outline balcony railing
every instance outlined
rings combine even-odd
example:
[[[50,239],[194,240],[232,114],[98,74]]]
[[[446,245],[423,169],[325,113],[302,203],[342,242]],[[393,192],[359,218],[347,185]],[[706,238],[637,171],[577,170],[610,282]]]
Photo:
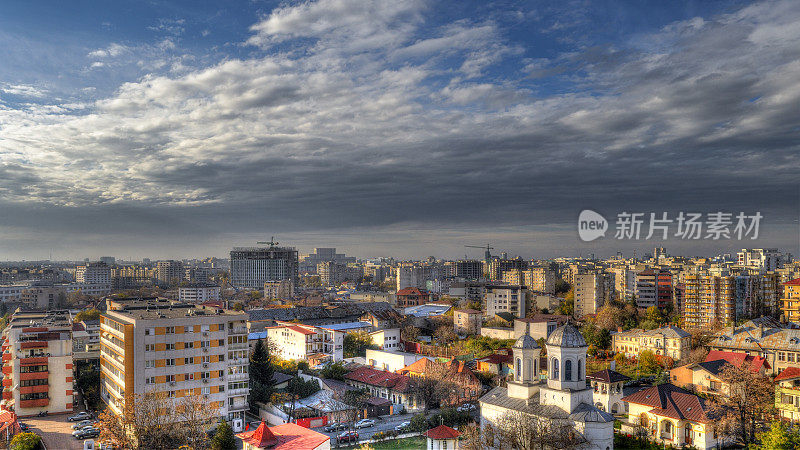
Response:
[[[240,396],[248,395],[249,393],[249,389],[247,388],[241,388],[239,389],[229,389],[227,392],[229,397]]]
[[[43,407],[49,405],[49,398],[42,399],[20,400],[19,406],[22,408],[26,408]]]
[[[32,357],[28,357],[20,358],[20,366],[38,365],[42,365],[47,364],[48,360],[48,356],[36,356]]]
[[[45,384],[46,385],[28,386],[23,386],[19,388],[21,394],[41,393],[45,393],[49,391],[49,385]]]
[[[237,381],[248,380],[249,378],[249,374],[247,373],[231,373],[233,374],[228,374],[227,377],[228,381]]]
[[[42,372],[36,372],[20,373],[19,375],[19,379],[22,380],[46,379],[50,378],[49,377],[49,373],[48,371],[44,371]]]
[[[248,332],[247,327],[234,327],[230,329],[228,334],[247,334]]]

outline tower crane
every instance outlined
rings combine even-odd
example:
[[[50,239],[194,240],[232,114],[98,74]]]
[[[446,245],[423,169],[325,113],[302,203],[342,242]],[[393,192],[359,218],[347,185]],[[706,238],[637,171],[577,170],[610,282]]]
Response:
[[[494,247],[491,247],[490,244],[486,244],[486,246],[484,246],[465,245],[465,247],[470,248],[476,248],[485,249],[485,259],[487,263],[488,264],[491,260],[491,255],[490,250],[494,249]]]

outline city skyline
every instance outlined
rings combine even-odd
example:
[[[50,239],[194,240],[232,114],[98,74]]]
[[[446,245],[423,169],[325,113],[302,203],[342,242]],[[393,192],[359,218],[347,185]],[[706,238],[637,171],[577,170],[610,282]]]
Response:
[[[231,1],[222,8],[204,7],[191,2],[119,2],[101,9],[89,3],[64,11],[53,1],[49,7],[6,3],[0,12],[0,199],[0,260],[84,259],[79,253],[160,259],[226,255],[232,246],[250,245],[271,235],[295,247],[336,246],[356,256],[482,258],[479,250],[462,246],[487,244],[526,257],[606,255],[663,245],[678,255],[721,254],[748,247],[773,247],[800,254],[797,126],[800,85],[800,10],[790,1],[644,2],[638,5],[461,2],[452,6],[423,1],[322,0],[302,3]],[[764,217],[759,240],[621,241],[609,237],[585,244],[577,238],[576,221],[582,209],[593,209],[610,219],[620,212],[760,212]]]

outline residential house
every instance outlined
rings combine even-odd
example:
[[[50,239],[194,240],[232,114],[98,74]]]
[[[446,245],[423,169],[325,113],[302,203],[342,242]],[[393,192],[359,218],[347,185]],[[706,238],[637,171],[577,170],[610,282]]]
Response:
[[[695,391],[711,395],[729,395],[729,387],[722,379],[722,375],[726,367],[730,365],[737,367],[749,369],[753,373],[764,375],[770,364],[763,357],[734,352],[711,351],[703,362],[681,366],[670,370],[670,377],[673,384],[687,388],[691,388]]]
[[[417,377],[424,378],[430,376],[441,377],[446,380],[454,383],[458,388],[450,398],[446,399],[442,402],[442,406],[453,406],[468,402],[476,401],[482,393],[482,384],[471,370],[467,368],[464,361],[452,360],[445,362],[433,361],[429,359],[421,359],[399,370],[399,373],[413,377]]]
[[[490,373],[504,377],[510,373],[513,362],[511,352],[509,349],[499,349],[494,353],[477,360],[477,371],[484,372]]]
[[[367,367],[362,367],[345,375],[345,382],[350,385],[360,389],[366,389],[372,396],[389,399],[395,407],[401,407],[410,412],[416,412],[424,409],[424,403],[413,395],[411,379],[409,376],[396,373],[383,371]]]
[[[628,417],[622,426],[622,432],[633,433],[637,427],[644,427],[650,439],[658,443],[677,447],[686,446],[693,446],[701,450],[715,448],[718,443],[718,435],[714,428],[715,418],[705,400],[677,386],[667,383],[644,389],[623,398],[622,401],[628,403]]]
[[[454,331],[460,335],[472,335],[479,334],[482,322],[482,311],[471,309],[454,310]]]
[[[257,428],[240,433],[236,435],[242,442],[243,446],[243,450],[260,450],[264,449],[277,450],[301,449],[308,450],[328,450],[331,448],[330,443],[330,438],[326,435],[298,425],[294,423],[288,423],[271,427],[269,428],[263,420]]]
[[[462,434],[460,432],[452,428],[442,424],[425,432],[424,435],[427,439],[427,444],[426,448],[429,450],[456,450],[460,449],[458,437]]]
[[[787,420],[795,424],[800,423],[800,367],[795,366],[784,369],[774,380],[776,382],[775,393],[775,406],[781,419]]]
[[[673,326],[668,326],[650,330],[634,329],[616,333],[612,335],[612,346],[615,352],[624,354],[628,357],[637,357],[642,351],[649,350],[658,355],[665,355],[677,361],[687,357],[691,347],[691,335],[679,327]]]
[[[397,291],[396,296],[396,307],[403,307],[418,306],[429,302],[431,300],[431,296],[429,292],[425,290],[422,290],[416,287],[407,287]]]
[[[711,350],[741,352],[764,358],[769,365],[766,369],[766,375],[778,374],[783,370],[789,367],[797,366],[800,361],[800,329],[785,328],[775,320],[767,317],[750,320],[739,326],[723,328],[708,345]]]

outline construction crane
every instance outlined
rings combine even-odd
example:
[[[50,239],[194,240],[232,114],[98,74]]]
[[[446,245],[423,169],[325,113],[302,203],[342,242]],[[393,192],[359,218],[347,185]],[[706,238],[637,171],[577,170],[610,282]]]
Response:
[[[270,241],[258,241],[257,244],[268,244],[271,246],[269,247],[274,247],[278,245],[279,243],[275,241],[274,240],[274,236],[272,236]]]
[[[487,263],[488,264],[491,260],[492,256],[491,255],[490,250],[494,249],[492,246],[491,248],[489,243],[485,247],[483,246],[465,245],[465,247],[470,248],[476,248],[485,249],[485,259]]]

